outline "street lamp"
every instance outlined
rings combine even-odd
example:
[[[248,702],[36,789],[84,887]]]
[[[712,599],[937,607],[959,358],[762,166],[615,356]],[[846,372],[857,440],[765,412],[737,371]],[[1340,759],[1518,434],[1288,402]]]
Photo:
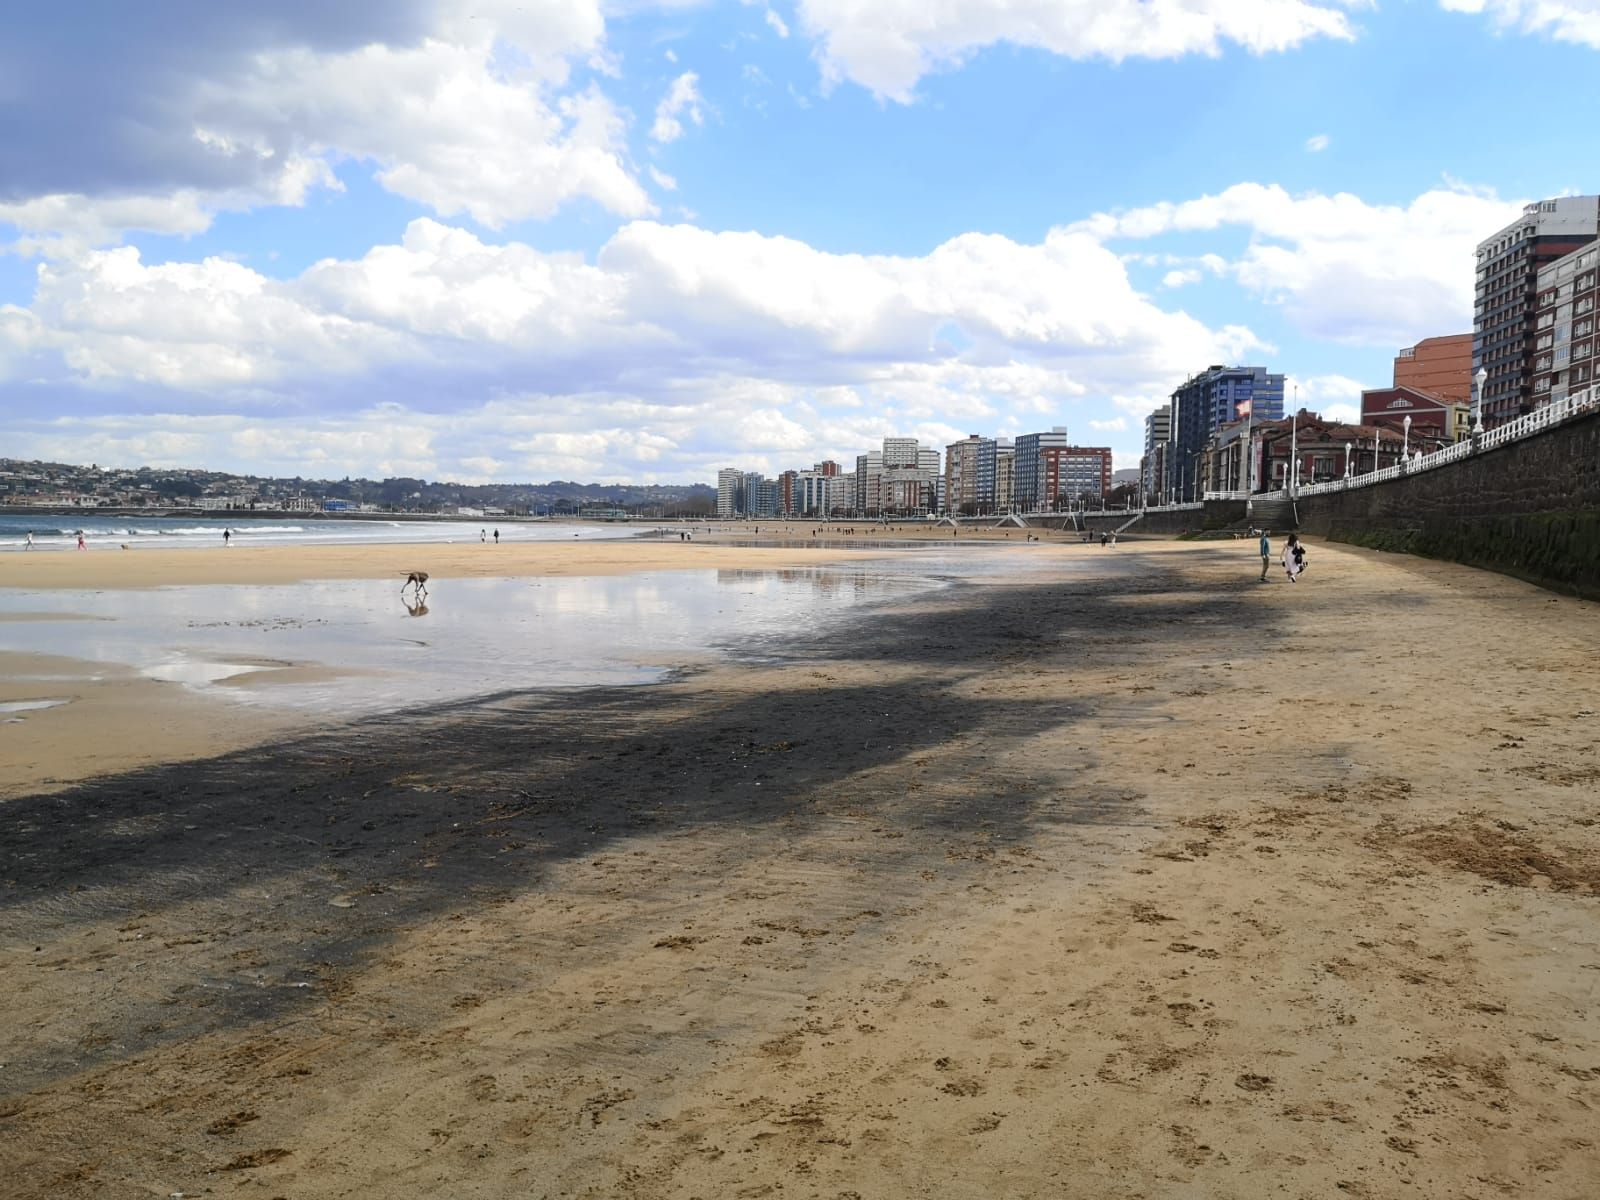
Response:
[[[1409,431],[1412,424],[1412,419],[1410,415],[1406,415],[1403,420],[1403,437],[1402,460],[1409,460]]]
[[[1487,372],[1485,368],[1480,367],[1474,377],[1475,388],[1473,410],[1473,422],[1472,433],[1479,436],[1483,433],[1482,415],[1483,391],[1487,378]]]
[[[1347,479],[1350,473],[1350,464],[1352,447],[1353,443],[1347,440],[1345,447],[1345,460],[1343,477]]]

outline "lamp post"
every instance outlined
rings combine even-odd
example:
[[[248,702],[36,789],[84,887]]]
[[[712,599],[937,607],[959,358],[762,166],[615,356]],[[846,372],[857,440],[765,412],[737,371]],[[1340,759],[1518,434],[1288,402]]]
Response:
[[[1348,479],[1350,472],[1350,465],[1352,446],[1354,443],[1347,441],[1345,445],[1345,458],[1343,478]]]
[[[1474,394],[1472,434],[1475,438],[1483,433],[1482,415],[1483,391],[1487,378],[1487,370],[1481,366],[1474,376],[1475,389]]]
[[[1297,481],[1298,471],[1297,428],[1298,409],[1296,408],[1291,421],[1291,451],[1286,478],[1286,486],[1289,498],[1293,499],[1295,495],[1295,485]],[[1297,385],[1295,390],[1297,403]]]
[[[1402,462],[1409,460],[1409,431],[1412,424],[1412,419],[1410,415],[1406,415],[1403,420],[1403,435]]]

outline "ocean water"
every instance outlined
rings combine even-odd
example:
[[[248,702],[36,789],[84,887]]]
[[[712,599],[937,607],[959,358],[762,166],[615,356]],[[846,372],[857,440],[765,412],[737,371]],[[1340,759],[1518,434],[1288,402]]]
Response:
[[[27,533],[33,532],[35,551],[74,550],[80,529],[91,547],[126,544],[135,549],[146,546],[166,548],[214,547],[222,543],[224,530],[232,533],[232,543],[240,547],[276,544],[343,544],[477,541],[498,529],[502,542],[564,541],[646,537],[656,526],[635,524],[479,520],[298,519],[280,514],[269,518],[200,512],[178,516],[104,516],[86,512],[82,514],[0,514],[0,552],[25,550]]]

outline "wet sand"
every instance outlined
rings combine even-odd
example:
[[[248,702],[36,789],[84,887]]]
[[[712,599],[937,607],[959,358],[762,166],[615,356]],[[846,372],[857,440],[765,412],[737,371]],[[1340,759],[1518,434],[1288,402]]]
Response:
[[[433,579],[618,574],[652,570],[797,567],[861,556],[842,539],[825,546],[708,544],[700,534],[695,542],[620,539],[613,541],[383,544],[379,545],[243,546],[228,548],[140,549],[122,552],[110,544],[86,552],[12,553],[0,557],[0,586],[27,588],[93,588],[134,589],[187,584],[272,584],[319,579],[395,579],[397,588],[411,570],[427,571]],[[730,530],[721,534],[725,542],[739,537]]]
[[[649,687],[508,695],[208,759],[142,768],[0,807],[0,988],[0,1177],[20,1195],[121,1197],[245,1189],[260,1196],[1349,1197],[1588,1196],[1600,1171],[1600,922],[1599,608],[1465,568],[1317,546],[1306,582],[1259,585],[1249,546],[1148,544],[1105,553],[1099,578],[1005,580],[950,589],[758,667],[721,667]]]

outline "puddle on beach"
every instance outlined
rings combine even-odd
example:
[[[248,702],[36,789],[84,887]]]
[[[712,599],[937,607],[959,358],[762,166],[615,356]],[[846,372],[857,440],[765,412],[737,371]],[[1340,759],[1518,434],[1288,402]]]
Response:
[[[10,702],[0,702],[0,723],[19,723],[24,719],[16,714],[40,711],[63,706],[70,702],[65,699],[42,699]]]
[[[435,580],[422,603],[387,581],[341,580],[254,587],[184,586],[141,592],[0,592],[0,648],[130,666],[145,677],[195,689],[217,689],[238,702],[323,710],[340,717],[383,711],[512,689],[651,682],[678,666],[715,658],[766,658],[780,651],[785,634],[847,620],[868,606],[908,598],[958,580],[1027,570],[1028,556],[999,550],[897,554],[891,560],[784,570],[672,571],[613,576]],[[6,622],[7,611],[30,614],[26,622]]]

